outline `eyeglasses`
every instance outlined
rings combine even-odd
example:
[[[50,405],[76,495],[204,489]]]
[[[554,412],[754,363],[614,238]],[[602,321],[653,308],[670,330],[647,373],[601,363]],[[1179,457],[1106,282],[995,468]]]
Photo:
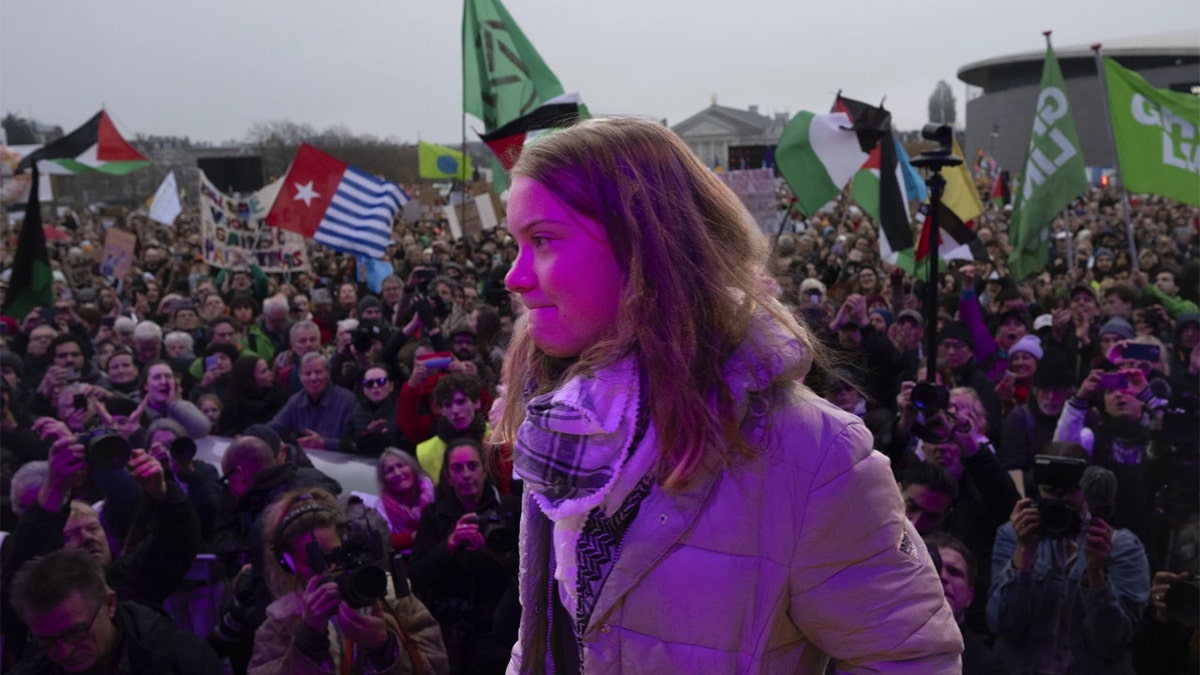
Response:
[[[383,388],[389,381],[387,377],[381,377],[374,379],[365,379],[361,382],[364,388]]]
[[[91,628],[99,614],[101,609],[106,605],[106,600],[102,599],[88,622],[84,624],[78,624],[55,636],[36,636],[30,630],[29,637],[31,641],[35,641],[43,652],[48,652],[57,644],[63,643],[77,647],[90,632]]]

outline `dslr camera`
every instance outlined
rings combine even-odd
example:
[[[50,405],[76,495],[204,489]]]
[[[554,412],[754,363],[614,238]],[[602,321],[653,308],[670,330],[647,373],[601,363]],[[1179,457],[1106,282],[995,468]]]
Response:
[[[334,570],[333,579],[338,587],[340,598],[353,608],[364,608],[385,597],[387,593],[387,572],[379,566],[384,561],[385,555],[383,545],[378,533],[373,530],[364,531],[351,527],[343,534],[342,545],[327,553],[322,552],[319,542],[310,540],[306,548],[310,569],[317,574],[322,574],[328,569]]]
[[[377,323],[373,321],[364,321],[359,324],[352,336],[352,345],[355,351],[361,354],[366,354],[371,348],[374,341],[383,341],[383,332],[381,326]]]
[[[116,432],[104,428],[82,433],[77,437],[77,442],[83,444],[86,449],[86,457],[88,464],[94,468],[113,470],[122,468],[129,462],[132,448],[128,440]]]
[[[1049,489],[1055,496],[1050,498],[1038,497],[1035,501],[1039,515],[1038,536],[1053,539],[1072,539],[1080,533],[1083,524],[1080,512],[1063,499],[1067,494],[1079,489],[1082,476],[1088,465],[1087,461],[1082,459],[1044,455],[1035,455],[1033,474],[1035,484]]]
[[[912,388],[910,395],[911,404],[918,410],[917,422],[912,427],[912,434],[926,443],[936,444],[945,443],[953,435],[958,421],[948,412],[949,400],[949,390],[944,386],[928,382],[919,382]]]
[[[476,522],[488,548],[493,552],[500,553],[516,550],[517,544],[517,533],[509,524],[508,520],[501,514],[497,508],[493,507],[476,513]]]

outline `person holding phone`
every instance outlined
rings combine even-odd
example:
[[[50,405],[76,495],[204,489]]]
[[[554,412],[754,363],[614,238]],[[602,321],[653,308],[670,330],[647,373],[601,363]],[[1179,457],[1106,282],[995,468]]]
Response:
[[[1120,488],[1112,520],[1113,526],[1129,528],[1151,550],[1153,512],[1152,491],[1149,482],[1152,465],[1159,461],[1148,454],[1152,438],[1150,423],[1154,412],[1150,405],[1154,398],[1145,373],[1135,366],[1113,367],[1108,370],[1093,369],[1079,386],[1076,392],[1063,408],[1054,435],[1054,441],[1070,441],[1079,443],[1090,453],[1093,463],[1111,470],[1117,477]],[[1085,423],[1091,411],[1097,420],[1089,426]],[[1117,350],[1127,343],[1121,342],[1113,350]]]

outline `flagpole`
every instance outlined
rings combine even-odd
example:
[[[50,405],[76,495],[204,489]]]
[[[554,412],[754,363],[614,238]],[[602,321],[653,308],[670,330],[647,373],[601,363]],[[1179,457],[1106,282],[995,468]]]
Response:
[[[1069,207],[1063,210],[1063,217],[1066,239],[1066,253],[1068,270],[1074,270],[1074,264],[1073,238],[1069,218]]]
[[[1124,184],[1122,171],[1113,128],[1108,94],[1106,73],[1101,52],[1102,43],[1097,42],[1092,45],[1100,90],[1100,94],[1104,118],[1109,123],[1105,125],[1108,132],[1108,137],[1112,148],[1115,170],[1120,179],[1123,213],[1126,230],[1126,236],[1131,256],[1131,265],[1134,272],[1140,271],[1136,242],[1132,225],[1130,201]]]
[[[460,228],[465,227],[465,205],[467,192],[466,187],[466,164],[468,156],[466,142],[466,115],[465,111],[461,115],[461,139],[462,161],[460,161],[461,191],[461,197],[459,207],[459,218]],[[463,230],[462,238],[465,242],[467,239],[465,230]]]

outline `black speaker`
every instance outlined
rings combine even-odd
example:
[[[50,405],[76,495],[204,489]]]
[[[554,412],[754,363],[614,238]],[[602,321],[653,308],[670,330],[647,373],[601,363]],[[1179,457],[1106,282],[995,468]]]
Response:
[[[236,156],[227,157],[201,158],[197,160],[197,166],[217,189],[226,193],[248,193],[257,191],[265,185],[261,156]]]

